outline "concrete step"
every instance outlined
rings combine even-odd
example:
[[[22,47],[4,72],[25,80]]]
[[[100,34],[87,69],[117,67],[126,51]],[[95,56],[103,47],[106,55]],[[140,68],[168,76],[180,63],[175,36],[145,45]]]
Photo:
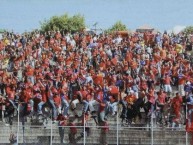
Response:
[[[120,131],[119,132],[119,140],[121,144],[126,143],[124,144],[130,143],[135,144],[133,143],[137,142],[141,144],[142,142],[145,143],[149,142],[151,139],[151,135],[149,131],[145,131],[127,130],[122,130]],[[154,131],[153,133],[155,142],[168,144],[172,144],[176,143],[176,144],[185,142],[185,132],[183,131]],[[32,129],[26,130],[24,135],[24,139],[26,143],[34,143],[38,142],[39,139],[37,138],[43,137],[45,141],[50,140],[48,139],[51,134],[51,131],[48,129],[39,129],[35,128],[37,129]],[[98,130],[91,130],[90,136],[88,137],[87,138],[87,142],[90,143],[98,143],[98,139],[100,138],[100,129]],[[4,134],[2,131],[0,138],[1,143],[8,143],[9,141],[9,137],[10,131],[6,130],[4,130]],[[116,130],[110,130],[107,136],[107,139],[112,145],[115,140],[116,142]],[[59,143],[60,139],[59,134],[57,129],[53,129],[52,136],[53,134],[54,138],[53,142],[55,143]],[[22,142],[23,140],[23,135],[22,131],[20,131],[19,136],[19,141]],[[68,140],[68,132],[69,131],[65,130],[65,140]],[[82,131],[83,130],[78,130],[78,136]]]
[[[125,145],[134,144],[138,145],[143,144],[151,144],[151,138],[140,138],[136,139],[132,138],[119,138],[119,144],[127,144]],[[169,139],[171,140],[165,139],[155,139],[153,140],[154,144],[167,145],[181,145],[185,144],[185,138],[179,138],[177,139]],[[23,141],[23,137],[19,137],[19,142],[22,143],[24,141],[26,143],[34,143],[34,144],[38,143],[42,144],[44,143],[48,143],[50,139],[50,137],[24,137],[24,139]],[[97,137],[93,138],[87,137],[86,140],[86,144],[91,144],[91,143],[95,144],[99,144],[100,142],[100,137]],[[107,142],[110,144],[116,144],[118,139],[114,138],[107,137]],[[55,136],[52,141],[54,143],[60,143],[60,138]],[[2,137],[0,137],[0,140],[3,141],[8,140],[5,142],[0,142],[3,143],[9,143],[8,138]],[[64,138],[64,143],[68,143],[68,137],[66,134]],[[83,138],[79,140],[78,143],[83,143]]]
[[[149,133],[150,131],[151,130],[139,129],[138,130],[134,128],[119,128],[118,132],[121,134],[131,134],[129,133],[136,134],[134,133],[138,134],[145,133]],[[42,127],[32,127],[28,126],[30,127],[25,127],[24,130],[26,133],[35,133],[33,132],[40,133],[51,132],[51,127],[49,127],[45,128],[41,126]],[[155,134],[159,133],[160,136],[161,134],[170,135],[172,132],[172,136],[174,134],[182,134],[180,135],[184,134],[185,136],[185,130],[181,129],[183,130],[173,130],[173,131],[170,129],[157,129],[152,132]],[[18,128],[16,127],[12,127],[12,129],[9,127],[4,127],[6,126],[2,127],[1,126],[0,134],[10,133],[12,131],[16,132]],[[92,127],[90,128],[91,132],[100,132],[101,129],[97,127]],[[53,127],[52,130],[53,133],[57,133],[58,131],[58,127]],[[117,131],[115,126],[114,128],[110,128],[110,132],[114,132],[115,134]],[[19,131],[22,132],[23,130],[23,128],[21,127],[19,127]],[[83,129],[83,127],[79,127],[81,128],[77,128],[77,129],[82,131]],[[68,131],[69,130],[69,126],[64,129]]]

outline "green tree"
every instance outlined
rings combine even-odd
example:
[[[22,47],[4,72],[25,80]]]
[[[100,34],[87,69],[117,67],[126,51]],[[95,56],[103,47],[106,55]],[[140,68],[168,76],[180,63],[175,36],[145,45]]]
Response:
[[[125,24],[124,25],[121,21],[117,21],[114,25],[111,26],[113,27],[111,27],[104,32],[111,33],[112,33],[116,31],[127,31],[128,30]]]
[[[44,22],[41,22],[41,29],[42,31],[59,30],[59,31],[63,30],[67,31],[76,32],[83,30],[85,27],[85,20],[83,16],[79,14],[75,15],[70,17],[68,14],[63,14],[65,15],[58,16],[54,16],[52,17],[48,20],[44,20]]]
[[[184,33],[188,35],[189,34],[193,34],[193,26],[187,26],[183,31]]]

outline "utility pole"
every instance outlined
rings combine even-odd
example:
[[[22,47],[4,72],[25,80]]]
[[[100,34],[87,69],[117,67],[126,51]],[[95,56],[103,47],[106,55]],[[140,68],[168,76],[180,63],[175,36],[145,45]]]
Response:
[[[95,27],[94,31],[95,29],[95,34],[97,29],[96,28],[96,27],[98,24],[98,22],[96,22],[92,25]]]

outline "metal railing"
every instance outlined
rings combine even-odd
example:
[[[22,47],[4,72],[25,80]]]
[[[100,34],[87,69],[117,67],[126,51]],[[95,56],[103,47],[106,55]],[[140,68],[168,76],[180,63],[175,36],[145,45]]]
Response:
[[[151,115],[151,122],[149,126],[121,126],[121,123],[119,121],[119,117],[118,112],[113,124],[108,125],[109,132],[105,133],[101,131],[108,126],[85,125],[81,126],[82,125],[70,126],[61,126],[54,124],[50,118],[49,122],[46,127],[42,125],[31,125],[30,123],[26,124],[20,123],[20,115],[18,111],[17,117],[17,121],[13,124],[11,129],[7,133],[6,139],[8,140],[3,142],[8,142],[9,137],[9,133],[17,130],[16,134],[17,138],[17,144],[34,143],[34,144],[39,141],[42,142],[39,144],[48,144],[53,145],[60,142],[61,137],[60,134],[59,127],[64,129],[64,140],[67,145],[70,141],[70,128],[77,127],[78,133],[74,136],[80,140],[78,140],[80,144],[92,144],[92,142],[96,144],[100,144],[101,140],[105,140],[110,144],[115,144],[117,145],[122,144],[126,144],[128,145],[135,141],[141,144],[145,141],[147,143],[153,145],[157,143],[160,139],[166,142],[166,140],[173,142],[176,140],[179,144],[179,142],[186,145],[190,145],[190,141],[192,136],[188,134],[183,126],[174,128],[172,127],[160,127],[155,125],[153,115]],[[171,134],[175,135],[179,138],[172,138]],[[91,133],[88,137],[88,127]],[[1,124],[2,128],[8,128],[2,125]],[[180,133],[183,136],[180,139]],[[19,110],[20,105],[18,105],[18,110]],[[141,140],[139,136],[143,137]],[[4,135],[6,137],[6,131]],[[81,135],[79,138],[79,133]],[[169,132],[170,134],[166,133]],[[85,123],[85,117],[84,120]]]

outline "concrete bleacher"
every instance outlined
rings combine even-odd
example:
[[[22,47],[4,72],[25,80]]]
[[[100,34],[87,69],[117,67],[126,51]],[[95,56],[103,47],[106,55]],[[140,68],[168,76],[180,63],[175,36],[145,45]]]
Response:
[[[145,130],[141,130],[121,129],[123,130],[119,130],[119,136],[118,141],[120,145],[122,144],[127,145],[150,145],[151,143],[151,135],[150,131]],[[164,131],[155,131],[153,132],[154,138],[153,143],[154,141],[154,145],[185,145],[186,140],[186,136],[184,131],[166,131],[162,130]],[[49,144],[49,139],[51,135],[51,130],[42,128],[42,129],[38,128],[35,128],[26,130],[25,131],[24,139],[23,136],[21,128],[20,130],[19,137],[19,141],[20,143],[31,144]],[[86,144],[100,144],[100,139],[99,141],[100,135],[100,129],[92,129],[89,137],[86,137]],[[1,144],[4,143],[9,143],[9,140],[8,142],[10,132],[7,127],[1,127],[2,130],[0,134],[1,134],[0,138]],[[117,143],[117,139],[116,135],[117,131],[115,130],[110,130],[107,136],[107,140],[108,144],[115,144]],[[58,144],[60,143],[60,139],[58,131],[58,129],[56,128],[52,130],[53,138],[53,144]],[[67,128],[64,140],[64,141],[67,145],[68,143]],[[82,144],[83,144],[83,139],[82,139],[77,143]],[[80,132],[82,130],[79,130],[79,134]]]
[[[120,125],[121,119],[115,115],[114,117],[110,116],[108,119],[108,123],[110,127],[109,132],[107,136],[107,141],[109,145],[117,145],[117,127],[118,129],[118,145],[151,145],[152,134],[151,127],[149,127],[145,124],[144,117],[142,122],[137,122],[128,127]],[[21,122],[19,124],[19,143],[23,145],[50,145],[51,135],[53,136],[52,141],[53,145],[60,145],[60,138],[57,123],[53,124],[50,119],[45,129],[44,125],[35,124],[31,124],[29,117],[25,123],[24,129]],[[165,127],[159,127],[154,124],[153,127],[153,145],[186,145],[186,134],[184,126],[180,128],[173,129]],[[9,136],[12,131],[17,135],[18,125],[17,118],[15,118],[12,126],[5,126],[6,123],[0,122],[0,145],[9,145]],[[90,118],[89,123],[88,121],[88,126],[90,126],[90,135],[86,137],[85,142],[86,140],[86,145],[100,145],[100,141],[101,129],[95,124],[94,119]],[[65,145],[69,145],[68,135],[69,129],[68,127],[65,128],[64,143]],[[83,127],[78,127],[77,137],[79,137],[82,131],[83,131]],[[84,141],[82,137],[77,143],[77,145],[83,145]],[[81,119],[76,119],[75,122],[77,126],[81,124]],[[77,107],[80,112],[82,106],[78,105]],[[188,141],[190,140],[191,136],[188,136]],[[71,111],[70,114],[74,114]],[[118,126],[117,123],[117,118],[118,120]],[[190,143],[187,144],[190,145]]]
[[[132,125],[131,128],[125,127],[123,127],[120,125],[117,126],[116,117],[112,118],[109,118],[108,121],[110,126],[110,130],[107,136],[107,140],[108,144],[115,145],[117,144],[117,127],[119,128],[118,133],[119,135],[118,140],[118,144],[121,145],[150,145],[151,143],[151,137],[152,133],[150,128],[137,128],[139,124]],[[50,120],[46,128],[43,127],[45,126],[36,126],[32,125],[29,121],[25,123],[24,131],[23,133],[23,128],[21,123],[20,122],[19,131],[19,142],[20,144],[33,145],[46,145],[50,144],[51,135],[52,133],[53,138],[52,143],[55,145],[59,145],[60,143],[60,138],[58,130],[57,123],[51,125],[51,121]],[[173,130],[170,128],[155,128],[157,127],[153,128],[153,144],[156,145],[185,145],[186,141],[186,133],[184,129],[184,128],[177,129]],[[100,145],[100,133],[101,129],[99,129],[96,125],[93,119],[92,118],[89,122],[89,126],[94,126],[90,128],[90,134],[86,139],[86,145]],[[17,133],[17,131],[18,127],[17,122],[14,122],[12,126],[6,126],[1,123],[0,128],[1,126],[0,133],[0,145],[7,145],[9,142],[9,136],[11,132]],[[69,145],[68,138],[68,136],[69,128],[66,128],[65,131],[64,143],[65,145]],[[78,128],[78,132],[77,136],[80,136],[80,134],[83,130],[82,126],[81,128]],[[81,138],[78,142],[77,144],[79,145],[83,144],[83,138]],[[77,124],[80,123],[76,119]],[[189,141],[191,136],[189,134]],[[52,125],[52,129],[51,128]]]

